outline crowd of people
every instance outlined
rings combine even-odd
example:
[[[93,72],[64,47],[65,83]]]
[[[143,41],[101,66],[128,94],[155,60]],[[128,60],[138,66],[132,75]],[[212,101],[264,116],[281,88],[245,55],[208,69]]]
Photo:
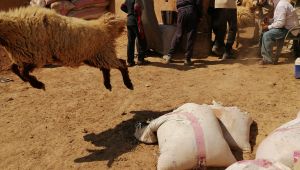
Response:
[[[261,24],[262,26],[260,42],[260,52],[262,59],[259,63],[263,65],[268,64],[276,64],[279,59],[273,56],[273,47],[278,41],[282,42],[278,44],[283,45],[284,38],[290,29],[300,24],[294,7],[289,0],[261,0],[255,5],[261,5],[268,4],[272,6],[273,10],[273,18],[266,17]],[[211,17],[212,31],[214,34],[214,38],[211,52],[215,55],[219,56],[221,60],[231,59],[235,59],[236,57],[233,52],[232,48],[235,41],[238,28],[237,21],[237,5],[241,4],[240,0],[210,0],[207,14]],[[198,22],[201,21],[203,14],[202,0],[176,0],[176,5],[178,14],[176,27],[176,31],[172,39],[168,53],[169,54],[162,56],[166,64],[173,62],[173,57],[179,45],[183,39],[182,38],[186,33],[187,40],[185,52],[185,60],[184,64],[190,66],[194,64],[191,59],[193,56],[193,50],[197,29]],[[144,65],[149,63],[149,61],[145,60],[145,53],[147,46],[141,20],[142,8],[142,4],[140,4],[135,0],[125,0],[121,7],[122,11],[127,13],[128,44],[127,53],[127,62],[129,67],[135,66],[134,57],[135,39],[137,39],[138,53],[137,65]],[[299,42],[295,41],[293,47],[296,57],[300,56],[300,49]],[[294,36],[298,36],[298,32],[294,32]]]

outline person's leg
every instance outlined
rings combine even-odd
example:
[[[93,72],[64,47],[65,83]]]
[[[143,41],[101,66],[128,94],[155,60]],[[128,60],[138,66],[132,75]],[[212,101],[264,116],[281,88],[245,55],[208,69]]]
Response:
[[[135,30],[135,26],[127,26],[128,43],[127,48],[127,60],[128,66],[132,66],[135,65],[134,59],[135,45],[135,41],[136,35]]]
[[[168,56],[171,57],[175,54],[176,50],[182,39],[184,31],[184,11],[183,13],[180,9],[178,12],[177,26],[176,29],[176,33],[174,35],[172,39],[171,46],[168,53]]]
[[[263,61],[267,63],[273,63],[278,62],[273,59],[273,47],[277,39],[284,39],[285,35],[286,35],[287,31],[286,29],[271,29],[263,34],[261,48],[261,54],[263,58]]]
[[[299,42],[300,44],[299,40],[293,40],[293,46],[294,56],[295,58],[300,57],[300,46]]]
[[[191,59],[193,55],[193,46],[196,38],[197,26],[197,16],[195,12],[192,12],[191,14],[187,16],[186,28],[187,34],[187,43],[185,57],[186,55],[186,60],[185,64],[190,65],[192,65]]]
[[[138,48],[137,46],[138,50],[137,48],[138,54],[138,63],[136,64],[140,65],[147,64],[144,61],[146,49],[147,47],[147,43],[145,37],[143,37],[139,36],[138,27],[136,27],[135,32],[137,36],[137,42]]]
[[[223,54],[225,45],[224,43],[225,35],[226,35],[227,23],[226,19],[224,19],[224,16],[226,16],[226,9],[220,8],[216,8],[212,14],[212,28],[215,35],[214,46],[213,44],[212,52],[216,54],[216,55],[220,55]]]
[[[225,48],[225,53],[223,55],[222,59],[234,58],[233,57],[232,47],[236,38],[237,28],[237,10],[235,9],[227,9],[227,20],[229,27],[229,29],[226,43]]]

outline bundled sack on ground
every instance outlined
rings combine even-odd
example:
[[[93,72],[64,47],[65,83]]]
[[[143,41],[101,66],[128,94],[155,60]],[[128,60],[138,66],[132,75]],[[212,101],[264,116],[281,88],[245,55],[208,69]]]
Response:
[[[168,169],[189,169],[203,166],[206,167],[226,167],[237,161],[236,160],[223,136],[219,123],[211,108],[207,106],[189,103],[182,106],[170,113],[162,116],[154,120],[152,120],[148,126],[141,128],[137,128],[135,135],[140,141],[147,143],[154,143],[158,141],[160,151],[160,155],[158,159],[157,169],[161,170]],[[155,134],[155,133],[157,133],[157,139]]]
[[[96,19],[100,17],[109,10],[107,10],[107,9],[110,3],[110,1],[108,0],[73,0],[71,1],[74,5],[76,7],[72,9],[67,15],[68,16],[80,18],[88,20],[92,19]]]
[[[86,8],[78,10],[72,10],[66,15],[72,17],[80,18],[88,20],[100,18],[103,14],[107,12],[108,11],[104,8],[94,7],[89,7],[91,8]]]
[[[31,0],[30,3],[31,6],[35,6],[44,7],[46,6],[46,1],[44,0]]]
[[[67,13],[74,8],[75,8],[75,5],[68,0],[31,0],[30,3],[31,6],[47,7],[52,9],[56,11],[58,13],[62,15],[67,15]]]
[[[300,170],[300,152],[298,152],[297,155],[294,155],[294,165],[293,169],[296,170]]]
[[[65,0],[45,0],[46,6],[49,6],[53,3],[63,1],[67,1]]]
[[[55,10],[57,12],[63,15],[67,15],[71,10],[75,8],[75,5],[73,4],[69,1],[57,1],[59,2],[55,2],[50,5],[50,8]]]
[[[263,140],[259,146],[258,146],[256,154],[256,159],[266,159],[274,161],[280,162],[291,168],[292,168],[295,161],[299,159],[300,153],[300,120],[299,113],[297,118],[291,121],[284,124],[278,128],[273,131],[267,138]]]
[[[291,170],[290,168],[279,162],[270,161],[261,159],[257,159],[259,160],[245,160],[237,162],[225,169],[228,170]]]
[[[110,3],[110,1],[108,0],[71,0],[71,1],[75,6],[77,10],[85,8],[94,7],[100,7],[107,8]]]
[[[49,7],[59,13],[59,14],[68,16],[73,17],[80,18],[88,20],[93,19],[97,19],[101,17],[104,13],[108,12],[108,7],[111,1],[107,0],[56,0],[31,0],[30,4],[33,6]]]
[[[250,128],[250,127],[253,122],[252,118],[250,116],[247,112],[243,112],[237,107],[225,107],[218,103],[214,101],[212,105],[209,105],[212,110],[220,121],[220,123],[224,137],[228,143],[231,149],[236,150],[241,150],[244,152],[251,152],[251,147],[249,142]]]

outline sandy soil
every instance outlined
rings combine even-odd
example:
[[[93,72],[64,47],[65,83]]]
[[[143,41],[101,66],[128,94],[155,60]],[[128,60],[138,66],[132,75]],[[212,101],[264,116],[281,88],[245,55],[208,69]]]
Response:
[[[205,58],[194,57],[195,66],[191,67],[183,66],[183,57],[179,57],[175,64],[167,65],[163,64],[161,58],[154,56],[147,57],[152,63],[147,66],[129,68],[130,75],[135,87],[133,91],[126,89],[122,82],[120,74],[116,69],[112,71],[112,92],[107,91],[102,84],[102,75],[97,69],[86,66],[75,68],[58,67],[37,69],[33,74],[39,79],[46,84],[46,91],[38,90],[23,82],[13,74],[7,71],[0,71],[0,77],[10,78],[14,82],[0,83],[0,169],[141,169],[155,169],[159,153],[157,145],[146,145],[138,142],[133,136],[135,123],[159,116],[187,102],[204,103],[210,103],[214,100],[222,103],[226,106],[237,106],[241,109],[250,113],[258,127],[253,126],[251,141],[254,146],[254,152],[244,158],[249,159],[253,158],[258,145],[273,129],[295,117],[300,108],[300,81],[293,78],[294,68],[293,61],[290,52],[281,56],[279,65],[261,66],[257,64],[257,46],[250,41],[253,29],[249,29],[241,34],[241,45],[237,51],[238,59],[223,62],[212,56]],[[125,59],[126,51],[126,34],[119,39],[118,49],[120,56]],[[2,70],[8,66],[4,63],[5,57],[1,57],[0,64]]]

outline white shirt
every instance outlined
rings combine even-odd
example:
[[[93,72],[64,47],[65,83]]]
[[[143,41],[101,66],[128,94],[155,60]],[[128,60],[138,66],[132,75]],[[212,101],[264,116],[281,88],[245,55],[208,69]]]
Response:
[[[274,5],[275,7],[273,20],[272,24],[268,26],[268,28],[269,30],[273,28],[283,28],[290,29],[299,24],[298,18],[295,10],[288,0],[274,0]]]

